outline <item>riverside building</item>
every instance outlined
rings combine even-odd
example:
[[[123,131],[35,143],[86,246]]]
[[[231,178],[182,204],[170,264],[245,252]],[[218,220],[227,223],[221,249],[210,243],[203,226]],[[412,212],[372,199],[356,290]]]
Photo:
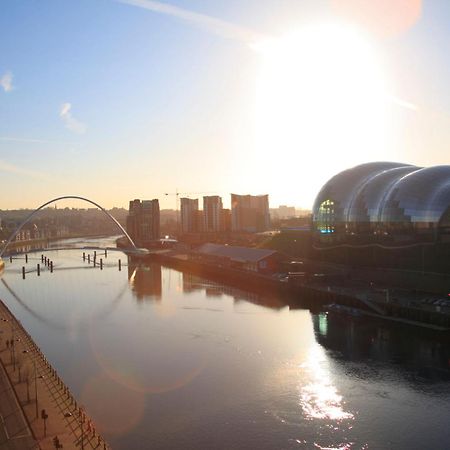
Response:
[[[338,262],[379,266],[390,266],[424,271],[449,272],[450,266],[450,166],[437,166],[424,168],[395,162],[373,162],[354,167],[337,174],[326,183],[318,194],[313,207],[313,232],[316,245],[316,255],[324,259],[332,259]]]
[[[181,229],[182,233],[194,233],[198,231],[198,226],[200,213],[198,205],[198,199],[180,198],[181,222]]]
[[[268,195],[262,195],[256,196],[231,194],[231,207],[232,231],[259,232],[268,230],[270,226],[269,204]]]
[[[223,217],[223,209],[222,198],[219,196],[203,196],[203,206],[204,228],[204,232],[219,232],[224,230]]]
[[[139,245],[143,245],[148,242],[158,240],[160,237],[160,212],[158,199],[148,200],[142,200],[136,199],[129,202],[129,213],[127,217],[126,225],[127,231],[131,238]]]

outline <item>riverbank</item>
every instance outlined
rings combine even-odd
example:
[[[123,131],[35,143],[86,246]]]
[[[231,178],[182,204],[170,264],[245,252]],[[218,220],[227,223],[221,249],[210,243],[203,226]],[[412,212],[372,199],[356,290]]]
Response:
[[[31,337],[0,299],[0,359],[5,375],[0,395],[0,402],[2,406],[8,397],[14,393],[16,404],[15,412],[16,418],[12,426],[15,431],[22,415],[23,421],[20,433],[16,431],[11,435],[4,421],[5,448],[39,448],[45,450],[55,449],[56,436],[64,449],[75,449],[80,447],[88,449],[105,449],[110,448],[102,437],[97,433],[92,421],[80,407],[72,394]],[[24,434],[29,440],[34,442],[32,447],[17,447],[15,441]]]
[[[165,251],[154,251],[147,257],[174,269],[191,273],[201,277],[205,277],[226,284],[230,284],[238,288],[265,294],[281,296],[289,307],[293,308],[304,307],[314,311],[323,310],[325,305],[334,303],[360,309],[367,316],[374,320],[384,320],[409,326],[417,326],[433,331],[450,332],[450,307],[439,311],[428,306],[422,304],[421,294],[410,291],[379,286],[375,289],[371,284],[363,283],[358,280],[338,279],[319,274],[310,273],[306,276],[286,281],[281,280],[277,277],[207,263],[191,258],[190,253],[173,250]]]
[[[34,239],[21,241],[15,241],[11,242],[8,246],[10,252],[6,253],[8,255],[12,252],[10,251],[18,248],[25,247],[24,251],[28,251],[30,247],[36,247],[42,244],[47,244],[51,242],[55,242],[61,240],[84,238],[89,239],[107,237],[103,234],[96,234],[90,235],[82,234],[84,235],[75,234],[70,236],[60,237],[54,237],[38,239]],[[0,251],[4,248],[2,247]]]

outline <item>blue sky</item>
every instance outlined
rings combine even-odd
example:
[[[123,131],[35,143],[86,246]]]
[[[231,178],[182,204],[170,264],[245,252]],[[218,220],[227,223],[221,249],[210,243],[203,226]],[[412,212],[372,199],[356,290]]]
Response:
[[[320,158],[304,141],[288,150],[281,142],[263,151],[255,142],[266,140],[254,123],[256,87],[261,76],[262,57],[234,28],[269,37],[278,37],[314,23],[343,20],[329,1],[268,0],[174,1],[163,3],[181,8],[184,14],[167,14],[143,8],[144,0],[129,4],[111,0],[50,1],[4,0],[1,6],[0,29],[0,170],[2,185],[0,209],[37,206],[52,197],[68,194],[85,195],[107,207],[125,206],[130,198],[160,198],[162,207],[174,206],[162,193],[178,190],[185,193],[208,192],[223,195],[226,204],[230,193],[270,193],[272,206],[287,204],[310,207],[316,191],[337,170],[372,159],[388,159],[423,165],[447,164],[450,139],[450,61],[450,1],[422,1],[420,20],[394,37],[372,37],[390,85],[389,95],[418,107],[415,111],[399,106],[389,106],[389,123],[394,132],[383,148],[366,152],[364,142],[346,154],[344,141],[337,157],[331,141],[322,149]],[[192,18],[189,13],[203,14]],[[211,17],[221,22],[208,22]]]

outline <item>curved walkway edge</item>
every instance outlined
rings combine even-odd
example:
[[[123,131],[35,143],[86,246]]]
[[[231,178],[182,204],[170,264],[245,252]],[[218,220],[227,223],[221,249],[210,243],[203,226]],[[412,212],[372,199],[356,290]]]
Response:
[[[65,449],[90,449],[105,450],[110,448],[101,435],[98,434],[92,421],[78,404],[74,397],[28,333],[0,299],[0,448],[5,450],[26,449],[37,449],[48,450],[57,448],[58,442]]]

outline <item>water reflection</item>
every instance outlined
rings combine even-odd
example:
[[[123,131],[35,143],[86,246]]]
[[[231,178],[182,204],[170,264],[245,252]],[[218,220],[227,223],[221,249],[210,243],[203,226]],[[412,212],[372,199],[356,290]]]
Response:
[[[328,360],[322,347],[318,344],[313,344],[310,348],[306,361],[300,365],[306,377],[302,377],[302,382],[299,387],[300,395],[300,403],[306,419],[327,419],[337,421],[354,418],[353,414],[344,410],[343,400],[341,395],[338,394],[337,389],[334,385],[328,366]],[[305,378],[311,381],[304,383]]]
[[[182,276],[182,282],[183,292],[187,294],[198,291],[204,291],[206,296],[206,297],[213,298],[215,297],[220,298],[222,295],[232,297],[237,302],[244,301],[271,308],[272,309],[279,309],[287,307],[287,303],[278,297],[263,295],[254,292],[246,291],[230,285],[227,285],[212,281],[183,271]]]
[[[1,278],[1,282],[6,289],[6,290],[17,303],[33,317],[46,326],[52,329],[69,332],[73,334],[74,330],[74,323],[72,322],[60,321],[56,322],[37,312],[25,302],[8,283],[5,278]],[[125,285],[111,301],[106,305],[99,309],[92,315],[91,320],[95,321],[103,318],[112,313],[126,292],[127,286]],[[77,330],[80,331],[87,328],[89,324],[87,322],[77,323]],[[71,268],[64,268],[61,270],[68,270]]]
[[[162,295],[162,278],[161,265],[156,263],[148,263],[144,264],[141,260],[132,257],[128,257],[128,274],[129,284],[134,294],[138,301],[149,300],[161,301]]]
[[[326,313],[321,313],[312,317],[318,342],[324,347],[329,350],[334,357],[352,362],[358,362],[377,361],[401,369],[401,373],[409,379],[420,377],[435,381],[450,380],[450,349],[448,336],[431,334],[426,330],[414,329],[410,330],[387,324],[374,323],[367,319],[361,318],[353,318],[343,315],[335,315],[331,317]],[[365,372],[361,370],[363,366],[355,366],[355,376],[372,378],[374,374],[373,370]]]
[[[102,270],[82,261],[82,250],[50,251],[56,269],[53,274],[46,272],[21,279],[22,260],[8,262],[0,289],[0,296],[24,324],[116,449],[160,448],[238,448],[309,448],[332,449],[391,448],[441,448],[450,438],[447,421],[450,411],[450,392],[441,384],[427,382],[444,378],[441,373],[448,373],[448,346],[445,340],[422,336],[414,329],[399,329],[366,321],[290,309],[286,304],[298,300],[268,297],[142,261],[130,260],[127,270],[118,271],[117,258],[127,261],[122,253],[112,252]],[[409,434],[398,431],[404,429],[405,417],[413,431]],[[427,377],[416,376],[421,371],[427,372]],[[405,374],[414,373],[405,384]]]

